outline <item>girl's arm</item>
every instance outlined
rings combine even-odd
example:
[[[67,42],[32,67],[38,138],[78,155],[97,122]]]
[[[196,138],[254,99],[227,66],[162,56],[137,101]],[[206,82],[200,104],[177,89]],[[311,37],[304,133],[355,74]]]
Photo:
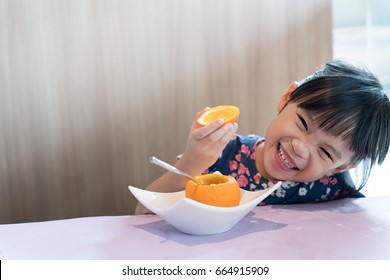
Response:
[[[236,123],[232,124],[229,123],[224,125],[222,120],[219,119],[204,127],[199,126],[196,121],[197,117],[202,113],[200,111],[196,116],[192,126],[184,152],[180,159],[174,164],[174,166],[193,176],[199,175],[216,161],[230,140],[232,136],[236,133],[238,125]],[[170,172],[167,172],[147,186],[146,190],[157,192],[173,192],[183,190],[187,182],[187,179],[183,177]],[[144,214],[148,213],[147,209],[138,203],[135,214]]]

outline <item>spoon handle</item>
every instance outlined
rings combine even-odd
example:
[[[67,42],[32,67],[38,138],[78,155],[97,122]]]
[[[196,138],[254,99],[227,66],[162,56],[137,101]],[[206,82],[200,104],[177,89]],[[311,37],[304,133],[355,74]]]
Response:
[[[193,181],[200,185],[200,184],[195,178],[188,174],[173,166],[153,156],[152,155],[149,159],[150,162],[164,168],[169,171],[185,177],[188,179]]]

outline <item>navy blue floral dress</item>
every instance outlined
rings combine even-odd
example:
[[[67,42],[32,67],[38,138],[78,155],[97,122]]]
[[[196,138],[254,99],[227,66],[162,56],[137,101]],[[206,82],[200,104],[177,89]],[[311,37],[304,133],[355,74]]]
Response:
[[[271,186],[277,182],[261,177],[255,165],[255,153],[258,143],[265,139],[255,135],[243,136],[237,135],[230,141],[219,159],[209,168],[204,173],[212,173],[218,171],[225,175],[229,175],[235,178],[239,184],[241,188],[250,191],[262,190]],[[261,203],[262,205],[273,204],[287,204],[311,202],[320,202],[333,200],[352,196],[356,194],[356,190],[353,182],[348,172],[344,172],[330,176],[325,176],[317,181],[304,183],[289,181],[283,181],[281,186]]]

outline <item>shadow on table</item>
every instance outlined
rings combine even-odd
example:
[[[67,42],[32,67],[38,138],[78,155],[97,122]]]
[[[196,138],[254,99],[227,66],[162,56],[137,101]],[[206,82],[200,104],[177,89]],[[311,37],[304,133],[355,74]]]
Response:
[[[323,211],[327,211],[339,213],[360,213],[366,210],[354,202],[366,198],[355,198],[353,199],[343,199],[331,201],[314,203],[291,204],[285,205],[272,205],[271,208],[275,210],[284,210],[282,209],[288,210],[303,211],[310,212]]]
[[[191,235],[183,233],[178,230],[165,221],[163,220],[134,226],[138,228],[166,239],[160,242],[173,241],[188,246],[194,246],[202,244],[210,243],[223,242],[256,232],[268,231],[273,230],[277,230],[285,227],[288,224],[277,223],[263,219],[261,219],[254,217],[254,212],[250,212],[237,224],[229,231],[223,233],[208,235]]]

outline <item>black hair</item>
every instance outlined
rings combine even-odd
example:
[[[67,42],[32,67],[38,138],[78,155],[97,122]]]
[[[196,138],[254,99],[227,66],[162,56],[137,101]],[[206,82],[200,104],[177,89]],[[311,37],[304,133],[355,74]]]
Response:
[[[335,60],[325,64],[322,68],[301,82],[291,94],[290,101],[296,103],[298,107],[304,109],[312,118],[317,127],[336,137],[340,137],[350,145],[350,149],[354,154],[351,163],[358,164],[363,162],[363,180],[359,189],[363,187],[366,182],[374,164],[383,162],[387,154],[390,143],[390,101],[378,79],[368,70],[340,60]]]

